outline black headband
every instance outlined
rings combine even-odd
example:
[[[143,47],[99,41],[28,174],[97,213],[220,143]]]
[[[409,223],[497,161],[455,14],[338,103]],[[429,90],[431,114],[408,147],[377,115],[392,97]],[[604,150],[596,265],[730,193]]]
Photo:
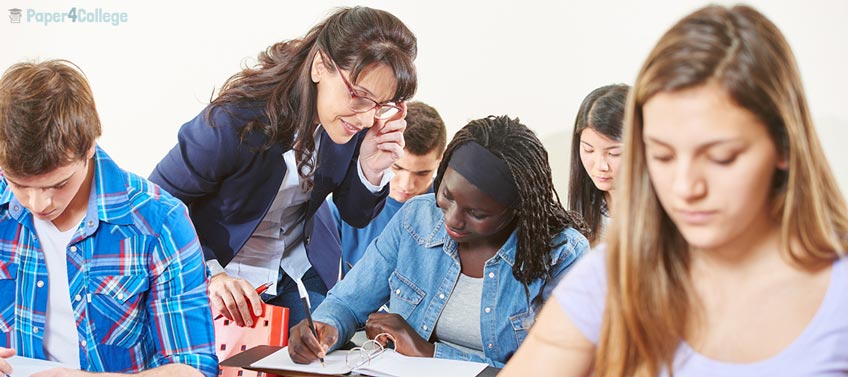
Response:
[[[461,175],[476,187],[490,196],[498,202],[510,208],[517,208],[519,200],[518,191],[512,174],[504,161],[476,142],[470,141],[456,148],[451,156],[448,166]]]

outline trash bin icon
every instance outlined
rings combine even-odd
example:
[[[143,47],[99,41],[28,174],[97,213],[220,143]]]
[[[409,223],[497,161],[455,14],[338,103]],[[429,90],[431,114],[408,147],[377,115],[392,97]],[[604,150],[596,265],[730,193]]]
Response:
[[[10,15],[10,22],[13,23],[20,23],[21,19],[21,14],[22,10],[17,8],[11,8],[13,9],[9,9]]]

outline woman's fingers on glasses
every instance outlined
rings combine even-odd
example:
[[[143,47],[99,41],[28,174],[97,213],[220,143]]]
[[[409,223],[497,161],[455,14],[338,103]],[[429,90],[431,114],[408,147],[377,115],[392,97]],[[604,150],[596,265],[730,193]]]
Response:
[[[384,106],[377,111],[377,117],[384,120],[396,120],[393,118],[397,118],[397,114],[399,114],[400,110],[394,107],[388,106]]]
[[[405,141],[403,135],[403,129],[399,129],[389,130],[390,125],[386,125],[384,131],[377,137],[376,142],[381,148],[390,144],[396,145],[402,148],[405,146]]]
[[[406,130],[407,123],[403,118],[398,120],[384,121],[383,120],[384,124],[381,130],[381,134],[386,134],[394,132],[397,132],[401,134]]]
[[[384,119],[397,120],[401,119],[405,119],[406,114],[407,110],[405,102],[398,103],[391,103],[384,105],[383,109],[385,112]]]

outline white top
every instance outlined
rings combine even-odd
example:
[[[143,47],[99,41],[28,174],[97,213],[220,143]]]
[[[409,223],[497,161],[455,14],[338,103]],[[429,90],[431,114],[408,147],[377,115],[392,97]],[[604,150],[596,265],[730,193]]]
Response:
[[[78,227],[73,227],[66,231],[61,231],[50,221],[46,221],[33,217],[33,221],[38,239],[43,252],[48,273],[48,299],[44,332],[43,347],[46,358],[76,369],[80,367],[79,343],[75,318],[71,303],[69,288],[66,249]]]
[[[228,275],[245,279],[255,287],[267,282],[275,282],[270,288],[270,292],[276,292],[276,284],[280,267],[293,279],[300,279],[311,266],[307,258],[303,240],[303,225],[311,190],[304,190],[301,184],[302,180],[297,171],[297,165],[293,150],[288,150],[283,156],[287,169],[279,190],[268,211],[246,243],[225,268]]]
[[[848,376],[848,300],[845,295],[848,285],[848,257],[842,257],[833,264],[829,286],[822,302],[812,320],[798,337],[780,353],[762,361],[750,363],[729,363],[711,359],[698,353],[685,342],[681,342],[676,352],[673,364],[674,376],[746,376]],[[585,255],[572,269],[554,290],[554,297],[571,320],[587,339],[596,344],[599,342],[607,289],[604,247],[600,247]],[[666,370],[662,375],[668,375]]]
[[[268,292],[276,292],[279,267],[294,280],[300,280],[311,266],[308,260],[303,240],[305,217],[312,189],[304,190],[303,179],[297,172],[297,164],[294,150],[289,150],[283,154],[286,172],[277,194],[265,216],[242,248],[225,268],[221,267],[217,260],[207,261],[211,274],[215,275],[224,271],[230,276],[245,279],[254,287],[269,282],[273,282]],[[373,193],[379,192],[394,176],[390,168],[385,170],[379,187],[372,184],[365,178],[359,163],[356,168],[361,181]],[[319,151],[322,128],[319,124],[315,134],[315,151]],[[312,157],[312,166],[317,162],[317,152]]]

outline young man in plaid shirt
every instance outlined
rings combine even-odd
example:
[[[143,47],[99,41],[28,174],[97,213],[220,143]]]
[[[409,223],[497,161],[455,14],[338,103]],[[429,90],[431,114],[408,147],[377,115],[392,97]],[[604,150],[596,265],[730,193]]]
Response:
[[[96,372],[135,373],[148,376],[217,376],[217,361],[214,351],[214,333],[207,294],[206,269],[196,234],[182,203],[143,178],[120,169],[95,142],[102,131],[90,88],[83,75],[68,61],[49,61],[38,64],[20,63],[9,68],[0,80],[0,372],[12,373],[6,358],[16,355],[56,361],[68,366],[48,375],[83,376]]]

